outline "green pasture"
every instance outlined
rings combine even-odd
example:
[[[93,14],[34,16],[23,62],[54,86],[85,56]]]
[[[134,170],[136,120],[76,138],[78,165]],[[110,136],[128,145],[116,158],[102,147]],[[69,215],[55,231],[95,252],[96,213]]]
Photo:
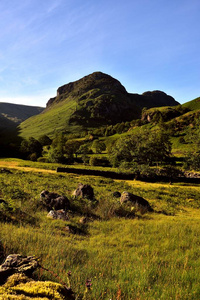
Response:
[[[9,167],[0,173],[0,186],[1,196],[8,204],[9,208],[0,204],[0,243],[4,256],[13,253],[20,253],[24,255],[35,255],[40,258],[41,265],[56,273],[63,282],[68,282],[68,270],[72,272],[70,283],[76,295],[76,299],[132,300],[137,299],[181,299],[200,299],[199,273],[200,263],[200,237],[200,193],[198,185],[178,183],[174,184],[158,183],[149,183],[137,181],[116,181],[100,177],[88,176],[78,176],[73,174],[57,173],[28,172],[11,168],[9,173]],[[69,213],[69,221],[47,219],[47,211],[41,206],[40,194],[44,189],[68,196],[73,208]],[[112,197],[115,191],[128,191],[143,197],[147,200],[154,209],[154,213],[145,213],[137,210],[133,207],[122,207],[119,202],[119,198]],[[93,205],[89,200],[74,200],[71,195],[79,182],[90,184],[94,189],[96,201]],[[41,280],[47,280],[60,281],[50,273],[41,269],[34,275]],[[72,225],[82,230],[81,234],[74,234],[66,231],[66,225]],[[92,281],[91,289],[86,291],[85,283],[88,278]],[[82,216],[88,216],[88,221],[85,225],[78,222]],[[129,210],[133,213],[128,215],[121,213]],[[10,160],[10,168],[13,162]]]

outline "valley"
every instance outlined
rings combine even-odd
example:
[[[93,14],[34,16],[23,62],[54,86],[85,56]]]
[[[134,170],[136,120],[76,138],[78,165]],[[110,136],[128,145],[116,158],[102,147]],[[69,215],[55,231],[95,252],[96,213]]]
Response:
[[[78,80],[59,87],[56,96],[48,101],[45,109],[21,121],[13,127],[9,125],[14,121],[2,112],[7,121],[0,125],[0,264],[10,254],[20,254],[37,258],[41,264],[33,274],[34,281],[30,283],[30,278],[14,279],[11,285],[0,285],[0,299],[36,299],[55,299],[98,300],[102,299],[122,300],[167,299],[195,300],[200,298],[199,279],[200,194],[199,186],[200,170],[200,97],[181,105],[172,97],[161,91],[145,92],[141,95],[128,93],[119,81],[101,72],[95,72]],[[20,116],[14,109],[12,117],[17,120],[26,113],[20,105]],[[71,288],[73,295],[64,296],[66,287]],[[46,290],[41,288],[39,295],[36,287],[40,288],[45,280]],[[56,289],[56,295],[52,289],[51,285]],[[84,190],[91,193],[83,194]]]

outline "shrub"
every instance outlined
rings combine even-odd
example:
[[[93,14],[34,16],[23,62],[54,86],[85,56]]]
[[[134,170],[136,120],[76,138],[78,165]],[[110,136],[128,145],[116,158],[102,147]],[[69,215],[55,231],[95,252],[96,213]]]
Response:
[[[105,157],[103,157],[91,156],[89,162],[90,165],[93,166],[102,166],[107,167],[111,164],[109,164],[109,160]]]
[[[29,155],[29,159],[32,161],[37,161],[37,153],[33,153]]]

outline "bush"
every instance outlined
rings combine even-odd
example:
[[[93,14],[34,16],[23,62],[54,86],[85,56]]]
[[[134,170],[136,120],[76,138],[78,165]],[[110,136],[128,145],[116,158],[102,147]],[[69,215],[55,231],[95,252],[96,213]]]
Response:
[[[193,169],[197,171],[199,171],[200,169],[200,152],[195,152],[197,153],[191,153],[186,157],[184,166],[186,170],[187,169]]]
[[[101,166],[106,167],[110,166],[109,160],[105,157],[103,157],[91,156],[89,162],[90,165],[93,166]]]
[[[33,153],[29,155],[29,159],[32,161],[37,161],[37,153]]]

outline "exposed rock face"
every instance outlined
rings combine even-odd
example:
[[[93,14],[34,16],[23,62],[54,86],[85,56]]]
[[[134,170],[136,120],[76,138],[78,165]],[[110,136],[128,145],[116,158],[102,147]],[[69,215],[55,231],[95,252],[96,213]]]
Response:
[[[46,190],[41,192],[40,197],[41,200],[49,211],[55,209],[53,210],[58,210],[62,209],[67,210],[70,208],[70,203],[67,197],[65,196],[60,196],[59,194],[52,192],[46,191]]]
[[[89,199],[90,200],[94,200],[94,193],[93,189],[90,185],[86,184],[79,183],[77,188],[73,193],[72,195],[76,197],[85,198]]]
[[[166,107],[163,109],[151,109],[147,110],[142,113],[142,120],[147,120],[148,122],[152,122],[152,120],[156,117],[158,120],[160,116],[164,122],[165,120],[165,122],[177,117],[178,117],[187,112],[188,112],[188,109],[183,107],[175,106],[177,107]]]
[[[154,90],[156,91],[149,91],[142,94],[142,95],[147,102],[151,103],[152,106],[150,107],[158,106],[158,102],[160,106],[172,106],[180,104],[171,96],[170,96],[163,92],[158,90]]]
[[[110,124],[115,124],[124,121],[129,121],[140,117],[142,107],[147,107],[147,108],[156,106],[177,105],[178,103],[170,96],[160,91],[147,92],[141,95],[128,93],[124,87],[119,81],[108,75],[101,72],[95,72],[87,76],[86,76],[81,79],[74,82],[71,82],[58,88],[56,97],[50,99],[47,104],[47,111],[55,104],[73,98],[77,104],[77,109],[71,114],[70,122],[88,126],[88,123],[105,125]]]
[[[56,210],[50,210],[47,216],[48,218],[55,219],[69,220],[69,218],[66,211],[64,210],[60,210],[54,211]]]
[[[0,267],[0,284],[4,283],[7,278],[12,275],[16,273],[23,273],[30,276],[36,269],[38,267],[38,263],[37,259],[33,256],[23,256],[19,254],[12,254],[8,256],[5,261]]]
[[[127,192],[124,191],[121,195],[120,202],[121,204],[128,203],[132,203],[133,205],[138,207],[139,208],[141,207],[147,209],[149,211],[153,211],[153,210],[150,205],[148,201],[141,197],[131,193]]]

